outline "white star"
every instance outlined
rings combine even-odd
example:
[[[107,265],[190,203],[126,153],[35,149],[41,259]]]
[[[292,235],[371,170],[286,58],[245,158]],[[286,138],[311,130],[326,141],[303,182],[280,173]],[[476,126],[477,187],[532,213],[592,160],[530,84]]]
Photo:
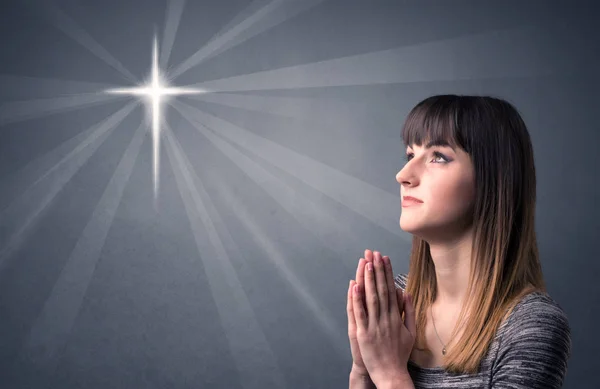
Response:
[[[151,104],[152,122],[153,156],[154,195],[156,200],[159,184],[160,140],[160,121],[161,117],[160,113],[161,105],[165,96],[170,96],[207,93],[200,89],[195,89],[171,87],[165,84],[158,64],[158,46],[156,37],[154,38],[151,77],[148,84],[139,87],[111,89],[105,91],[106,93],[115,94],[127,94],[149,98]]]

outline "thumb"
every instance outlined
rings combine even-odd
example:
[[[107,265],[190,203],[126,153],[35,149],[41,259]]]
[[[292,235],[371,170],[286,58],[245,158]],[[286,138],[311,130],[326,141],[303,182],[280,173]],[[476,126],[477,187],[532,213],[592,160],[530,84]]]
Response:
[[[411,334],[416,338],[416,321],[414,304],[412,295],[406,294],[404,303],[405,319],[404,318],[405,325]]]
[[[400,316],[401,318],[404,308],[404,298],[403,294],[404,294],[401,288],[397,288],[396,291],[398,308]]]

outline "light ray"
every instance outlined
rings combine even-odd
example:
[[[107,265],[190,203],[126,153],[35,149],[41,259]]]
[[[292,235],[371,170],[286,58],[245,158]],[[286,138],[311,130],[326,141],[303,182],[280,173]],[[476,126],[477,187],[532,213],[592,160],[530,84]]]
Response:
[[[34,99],[22,101],[13,101],[0,104],[0,126],[16,122],[28,120],[41,116],[73,111],[114,101],[114,97],[103,94],[93,93],[85,94],[39,99]]]
[[[30,226],[45,209],[58,193],[90,158],[98,148],[134,108],[138,103],[132,102],[99,124],[90,137],[67,155],[58,163],[41,177],[21,196],[0,214],[0,230],[9,233],[9,237],[0,236],[0,270],[2,270],[8,258],[23,240],[26,232]]]
[[[38,1],[27,0],[28,5],[35,11],[40,11],[51,21],[53,25],[59,29],[69,37],[81,45],[102,60],[107,64],[115,69],[131,82],[136,82],[136,77],[128,70],[102,46],[87,33],[87,32],[50,0]]]
[[[173,70],[169,75],[173,79],[181,75],[209,58],[219,54],[281,23],[305,11],[322,2],[324,0],[303,0],[299,1],[279,0],[274,0],[255,11],[250,15],[227,31],[212,38],[208,43]]]
[[[0,89],[0,99],[28,99],[34,97],[41,98],[45,98],[92,93],[97,93],[97,91],[109,88],[114,86],[108,84],[61,79],[23,76],[8,74],[0,74],[0,85],[3,85]]]
[[[93,275],[96,265],[115,214],[146,134],[145,125],[141,124],[136,131],[95,209],[62,270],[40,313],[36,319],[25,343],[21,350],[21,359],[33,364],[37,370],[52,374],[61,356],[62,351],[70,333]]]
[[[190,97],[191,99],[215,104],[223,106],[242,109],[255,112],[265,113],[276,116],[304,120],[313,120],[314,118],[331,117],[332,109],[342,112],[349,110],[355,111],[361,108],[364,109],[364,103],[356,104],[346,101],[341,101],[338,99],[329,99],[314,97],[309,98],[301,97],[289,97],[226,93],[209,93]]]
[[[155,38],[154,42],[152,68],[152,81],[151,85],[152,91],[152,130],[153,152],[154,159],[153,160],[153,168],[154,186],[155,202],[159,185],[160,148],[160,136],[159,132],[160,112],[161,107],[160,104],[161,95],[160,90],[162,87],[160,83],[158,63],[158,57],[157,42]]]
[[[123,94],[144,97],[149,101],[150,105],[153,148],[153,172],[154,194],[155,206],[157,200],[159,185],[160,147],[160,128],[162,103],[170,96],[206,93],[201,89],[171,87],[165,84],[164,78],[160,70],[158,58],[158,44],[155,36],[153,44],[152,62],[150,80],[147,84],[139,87],[129,88],[119,88],[106,90],[105,93],[112,94]]]
[[[98,123],[85,130],[78,133],[44,154],[29,162],[24,166],[5,177],[0,181],[0,221],[4,211],[9,207],[16,197],[23,195],[26,191],[48,174],[52,172],[75,150],[79,150],[90,142],[95,138],[98,131],[98,126],[102,123]]]
[[[552,73],[555,55],[542,44],[546,38],[541,30],[535,27],[524,27],[513,29],[493,31],[370,53],[345,57],[208,81],[192,85],[213,92],[222,92],[344,86],[474,79],[545,76]]]
[[[400,205],[400,196],[392,194],[333,168],[325,164],[241,128],[227,121],[198,110],[180,102],[172,105],[182,113],[186,113],[209,128],[218,128],[219,135],[265,160],[311,187],[352,210],[379,226],[410,243],[411,236],[398,228]],[[398,213],[391,213],[389,209],[398,209]]]
[[[190,164],[169,128],[165,125],[166,150],[192,229],[199,256],[203,262],[203,266],[221,323],[225,333],[241,382],[252,382],[261,387],[285,387],[285,379],[281,373],[281,369],[265,335],[261,328],[245,292],[218,233],[213,219],[221,225],[224,225],[201,182],[195,176]],[[266,376],[263,371],[270,371]]]
[[[259,186],[275,201],[293,217],[310,233],[326,247],[330,249],[340,258],[345,258],[345,256],[349,241],[358,241],[360,237],[347,225],[332,216],[324,209],[300,194],[287,184],[276,177],[217,135],[221,133],[221,127],[209,127],[195,120],[197,111],[183,103],[175,102],[171,105],[199,132],[251,179]],[[346,265],[351,267],[355,267],[355,262]],[[260,148],[254,151],[262,155]],[[242,128],[241,131],[249,132]],[[280,164],[274,164],[280,168]]]
[[[258,21],[271,11],[282,4],[284,0],[274,0],[261,8],[227,32],[209,41],[207,45],[204,46],[172,71],[169,75],[173,78],[176,78],[188,70],[198,65],[220,47],[234,37],[254,23]]]
[[[342,224],[313,202],[274,176],[251,159],[226,142],[215,135],[203,126],[178,109],[186,119],[220,151],[232,161],[274,200],[322,243],[325,248],[332,250],[334,257],[341,258],[347,257],[348,241],[358,241],[360,237],[346,225]],[[332,340],[342,355],[348,353],[343,347],[347,340],[342,337],[334,318],[324,309],[296,276],[286,263],[284,251],[275,244],[266,232],[256,223],[251,215],[219,180],[214,180],[219,188],[219,196],[225,196],[227,205],[252,234],[256,240],[266,252],[268,258],[273,264],[307,309],[312,312],[319,324]],[[355,260],[350,263],[342,262],[350,272],[355,268]]]
[[[219,31],[212,36],[209,40],[209,42],[212,41],[228,32],[230,30],[234,29],[238,25],[244,23],[245,20],[250,18],[257,13],[262,12],[261,10],[270,4],[274,2],[274,0],[253,0],[246,7],[241,10],[227,23],[222,26]]]
[[[160,64],[162,68],[167,68],[169,59],[173,45],[180,21],[182,13],[186,3],[186,0],[170,0],[168,6],[166,21],[163,35],[162,46],[163,49],[160,54]]]

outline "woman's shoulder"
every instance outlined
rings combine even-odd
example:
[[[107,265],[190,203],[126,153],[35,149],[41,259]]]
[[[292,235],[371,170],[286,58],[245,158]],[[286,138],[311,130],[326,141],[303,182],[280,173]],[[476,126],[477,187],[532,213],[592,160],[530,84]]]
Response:
[[[534,334],[538,337],[547,337],[551,336],[560,338],[566,341],[570,336],[570,328],[568,319],[566,314],[562,308],[548,293],[541,291],[535,291],[525,295],[521,299],[515,306],[500,330],[505,343],[509,343],[514,339],[522,339]]]
[[[501,326],[498,332],[500,345],[496,350],[492,378],[494,382],[507,384],[522,385],[514,387],[539,387],[556,388],[561,387],[571,354],[571,331],[567,317],[560,305],[545,292],[536,291],[526,295],[517,303],[507,319]]]

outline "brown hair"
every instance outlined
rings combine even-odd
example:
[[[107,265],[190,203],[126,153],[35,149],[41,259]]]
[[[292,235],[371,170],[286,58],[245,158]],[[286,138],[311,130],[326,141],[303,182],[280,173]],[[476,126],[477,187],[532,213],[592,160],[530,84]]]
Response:
[[[464,333],[449,350],[444,360],[444,368],[451,372],[472,374],[477,372],[481,361],[487,352],[500,325],[521,297],[532,291],[546,291],[539,259],[534,223],[536,196],[536,180],[532,145],[526,125],[517,110],[505,100],[488,96],[436,95],[423,100],[410,111],[402,130],[404,145],[421,145],[428,141],[444,140],[462,149],[470,155],[474,167],[476,192],[472,218],[473,236],[472,257],[469,284],[466,295],[470,297],[463,306],[457,323],[464,322]],[[427,242],[414,235],[406,290],[413,296],[416,313],[417,335],[415,346],[424,346],[424,331],[427,309],[436,298],[436,274]]]

